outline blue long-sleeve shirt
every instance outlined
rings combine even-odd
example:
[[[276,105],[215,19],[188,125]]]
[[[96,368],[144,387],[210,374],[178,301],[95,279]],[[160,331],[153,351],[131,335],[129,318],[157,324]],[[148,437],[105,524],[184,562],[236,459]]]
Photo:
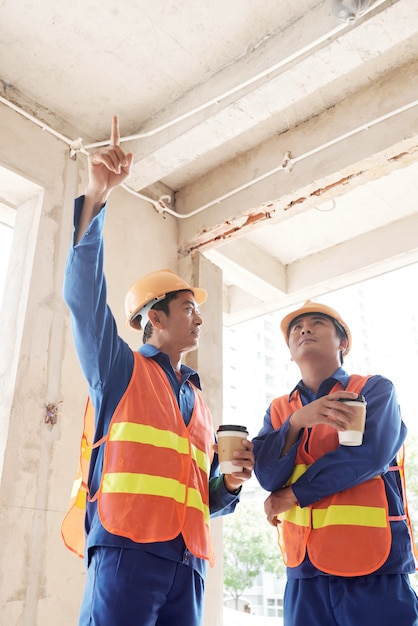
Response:
[[[103,270],[103,239],[102,234],[106,210],[106,206],[91,222],[77,245],[72,245],[68,256],[64,284],[63,295],[71,313],[71,323],[74,342],[81,367],[89,388],[88,392],[95,409],[96,432],[95,437],[96,441],[106,434],[113,414],[127,387],[132,375],[134,358],[131,348],[118,334],[115,321],[107,302],[106,283]],[[101,525],[96,502],[88,502],[85,519],[86,541],[86,553],[95,546],[114,546],[146,550],[168,559],[187,564],[197,570],[203,578],[206,572],[206,561],[196,557],[187,550],[181,534],[172,541],[142,544],[110,533]],[[200,389],[200,380],[197,372],[185,365],[181,366],[182,379],[178,380],[168,356],[151,345],[145,344],[139,350],[145,357],[154,359],[164,371],[170,383],[186,425],[190,422],[194,404],[194,395],[189,383]],[[210,514],[214,517],[231,513],[239,500],[239,496],[229,493],[220,474],[218,456],[214,455],[209,480]],[[89,474],[89,488],[91,494],[95,494],[99,487],[103,462],[104,445],[92,450]],[[80,197],[75,202],[74,225],[77,229],[84,198]]]
[[[366,382],[361,392],[367,402],[367,415],[365,432],[362,446],[355,447],[341,446],[317,459],[292,486],[300,507],[305,507],[327,496],[352,487],[378,475],[384,480],[390,515],[398,516],[404,513],[402,492],[399,473],[387,469],[393,463],[406,438],[406,427],[401,418],[396,392],[391,381],[381,376],[372,376]],[[302,436],[302,430],[296,443],[281,457],[289,427],[289,415],[281,427],[275,431],[272,425],[269,407],[264,418],[263,427],[254,439],[255,473],[262,487],[268,491],[273,492],[285,486],[295,466],[297,450]],[[414,559],[411,548],[411,538],[405,521],[391,522],[392,540],[391,550],[388,559],[376,574],[412,573],[415,569]],[[349,380],[349,374],[340,367],[331,377],[323,381],[316,395],[300,381],[289,397],[298,389],[303,406],[328,394],[337,381],[341,382],[345,390]],[[313,567],[307,555],[302,564],[294,568],[287,568],[288,578],[303,578],[310,577],[323,573]]]

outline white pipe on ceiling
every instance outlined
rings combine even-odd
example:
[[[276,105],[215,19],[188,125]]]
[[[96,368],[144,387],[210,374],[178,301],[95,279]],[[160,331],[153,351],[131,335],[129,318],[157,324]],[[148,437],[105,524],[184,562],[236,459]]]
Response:
[[[186,214],[181,214],[168,207],[164,201],[169,196],[161,196],[158,201],[151,199],[125,184],[121,185],[125,190],[139,198],[153,205],[159,213],[167,213],[179,219],[185,219],[195,215],[255,184],[281,170],[288,169],[298,162],[324,149],[376,124],[416,105],[417,100],[388,114],[361,126],[296,158],[291,158],[287,152],[282,162],[279,166],[202,206]],[[352,25],[347,23],[340,24],[336,27],[289,56],[244,82],[190,111],[156,128],[146,132],[119,138],[121,142],[149,137],[161,132],[232,95],[284,66],[310,51],[334,35]],[[70,148],[71,157],[78,152],[88,156],[90,149],[104,146],[109,144],[109,140],[89,144],[83,147],[81,138],[71,140],[6,99],[0,95],[1,102],[67,144]],[[364,12],[363,16],[383,4],[388,0],[378,0]]]
[[[164,200],[167,196],[163,196],[157,201],[156,201],[138,192],[125,184],[121,186],[127,191],[133,195],[152,204],[159,213],[167,213],[179,219],[185,219],[195,215],[258,183],[276,173],[282,170],[291,170],[294,165],[320,152],[378,124],[406,111],[418,105],[418,99],[402,106],[357,127],[329,141],[324,143],[301,155],[294,157],[287,151],[284,156],[282,161],[279,166],[268,171],[236,188],[224,194],[186,214],[178,213],[165,205]],[[89,154],[85,149],[74,148],[80,140],[71,140],[51,129],[46,125],[18,107],[10,103],[0,96],[0,101],[9,106],[14,110],[32,121],[43,129],[51,133],[58,138],[63,141],[72,149],[87,155]]]
[[[283,59],[247,80],[216,97],[160,126],[148,131],[119,138],[121,142],[147,138],[159,133],[210,107],[219,103],[230,96],[251,85],[261,79],[284,67],[312,50],[329,39],[336,34],[352,25],[352,23],[340,23],[339,25]],[[106,140],[89,144],[85,146],[87,150],[108,145],[110,141]],[[367,10],[362,13],[362,16],[375,9],[388,0],[378,0]]]
[[[207,209],[242,191],[282,170],[291,170],[295,164],[328,148],[336,144],[376,125],[408,110],[418,105],[418,99],[386,114],[374,119],[355,128],[329,141],[324,143],[301,155],[293,158],[289,152],[286,152],[280,165],[251,180],[204,205],[186,214],[182,214],[176,213],[168,208],[162,209],[178,218],[187,218]]]

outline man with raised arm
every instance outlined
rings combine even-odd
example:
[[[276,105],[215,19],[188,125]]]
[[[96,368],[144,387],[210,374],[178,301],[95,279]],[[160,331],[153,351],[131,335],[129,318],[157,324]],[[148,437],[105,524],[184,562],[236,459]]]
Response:
[[[197,372],[182,363],[183,355],[198,347],[202,318],[199,307],[208,295],[203,289],[191,286],[170,270],[157,270],[142,277],[128,291],[125,303],[127,320],[132,328],[143,331],[143,346],[134,352],[118,334],[114,318],[107,304],[105,279],[103,272],[103,227],[109,193],[128,177],[132,166],[133,154],[125,154],[120,147],[118,120],[114,117],[110,145],[89,155],[89,179],[85,194],[75,202],[74,239],[68,257],[64,288],[64,298],[70,310],[73,336],[80,363],[89,387],[89,400],[86,415],[94,414],[94,439],[88,473],[81,482],[87,493],[85,520],[85,554],[87,578],[78,626],[201,626],[206,563],[213,560],[209,524],[209,517],[231,513],[237,504],[242,483],[250,478],[253,467],[252,443],[246,440],[244,450],[236,454],[237,472],[220,476],[211,415],[200,394],[200,381]],[[70,515],[63,525],[63,537],[70,549],[74,532]],[[88,438],[86,434],[82,451],[86,453]]]

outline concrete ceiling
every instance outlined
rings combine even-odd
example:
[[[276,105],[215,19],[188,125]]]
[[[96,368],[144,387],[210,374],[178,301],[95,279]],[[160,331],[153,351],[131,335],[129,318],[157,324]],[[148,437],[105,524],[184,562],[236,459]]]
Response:
[[[225,323],[234,323],[277,309],[418,260],[418,13],[415,0],[371,1],[347,23],[336,18],[336,3],[358,8],[360,0],[227,0],[155,0],[151,3],[140,0],[58,3],[51,1],[3,0],[0,5],[0,103],[13,107],[66,141],[76,159],[108,140],[111,116],[119,115],[124,148],[135,153],[133,173],[127,184],[130,190],[149,200],[149,210],[175,216],[179,224],[179,255],[200,251],[223,270]]]

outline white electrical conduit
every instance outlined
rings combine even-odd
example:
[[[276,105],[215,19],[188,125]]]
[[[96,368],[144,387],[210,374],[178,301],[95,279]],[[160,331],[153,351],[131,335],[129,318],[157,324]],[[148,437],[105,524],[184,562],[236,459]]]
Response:
[[[302,48],[296,52],[249,79],[218,96],[164,124],[149,131],[120,138],[120,142],[148,138],[181,122],[213,105],[218,104],[228,97],[251,85],[255,82],[279,69],[308,52],[334,35],[348,26],[346,24],[342,24]],[[85,145],[86,149],[101,147],[109,144],[108,140]]]
[[[32,122],[43,130],[48,132],[66,144],[70,147],[71,154],[75,154],[78,152],[82,153],[88,157],[89,153],[86,148],[83,148],[81,138],[74,140],[69,139],[27,112],[0,95],[0,102],[4,104],[13,110]],[[122,185],[126,190],[140,198],[152,204],[159,213],[165,205],[160,201],[156,201],[131,189],[125,185]]]
[[[280,69],[313,49],[334,35],[352,25],[352,22],[340,24],[320,37],[316,39],[292,54],[254,76],[246,81],[231,89],[184,114],[152,130],[120,138],[120,142],[148,138],[181,122],[213,105],[217,104],[246,87]],[[93,148],[101,147],[109,144],[108,140],[89,144],[85,146],[86,150]],[[362,17],[382,4],[387,0],[378,0],[361,15]]]
[[[31,121],[42,129],[48,132],[68,145],[74,150],[76,150],[88,155],[88,153],[81,146],[81,139],[73,141],[59,133],[49,126],[19,107],[8,100],[1,96],[0,97],[0,101],[7,106],[27,119]]]
[[[293,165],[334,145],[342,141],[374,126],[382,122],[408,110],[418,105],[418,99],[384,115],[379,117],[333,139],[297,157],[292,158],[290,152],[285,153],[282,163],[277,167],[257,177],[217,198],[187,214],[179,214],[167,208],[162,209],[179,218],[188,218],[215,205],[276,173],[281,170],[291,171]]]
[[[169,196],[162,196],[158,202],[139,193],[126,185],[122,185],[125,190],[134,195],[152,204],[159,213],[166,212],[175,217],[181,219],[185,219],[193,216],[211,207],[267,178],[281,170],[285,170],[290,171],[295,164],[357,134],[410,109],[418,105],[418,99],[386,114],[374,119],[355,128],[297,157],[292,158],[289,152],[285,153],[284,157],[280,165],[217,198],[194,210],[186,214],[180,214],[165,206],[163,200]],[[90,154],[86,150],[80,146],[81,139],[71,140],[52,129],[39,120],[0,96],[0,101],[33,122],[44,130],[49,132],[64,142],[75,152],[81,152],[86,155]]]
[[[134,190],[125,184],[121,185],[125,190],[139,198],[153,205],[156,210],[161,213],[166,212],[175,217],[183,219],[193,216],[264,179],[282,169],[289,169],[289,165],[292,165],[344,139],[409,108],[417,104],[413,103],[366,124],[301,156],[294,159],[287,153],[282,164],[278,167],[221,196],[207,204],[202,206],[187,214],[180,214],[167,207],[164,200],[169,200],[170,196],[162,196],[156,201]],[[120,138],[120,142],[150,137],[198,113],[230,96],[302,56],[334,35],[352,25],[352,23],[338,25],[338,26],[284,59],[248,80],[194,109],[156,128],[146,132]],[[88,149],[109,145],[109,140],[89,144],[83,147],[81,138],[74,140],[67,138],[22,109],[0,96],[0,102],[11,108],[68,145],[73,153],[80,152],[88,156]],[[371,5],[362,15],[362,17],[382,4],[388,0],[379,0]]]

